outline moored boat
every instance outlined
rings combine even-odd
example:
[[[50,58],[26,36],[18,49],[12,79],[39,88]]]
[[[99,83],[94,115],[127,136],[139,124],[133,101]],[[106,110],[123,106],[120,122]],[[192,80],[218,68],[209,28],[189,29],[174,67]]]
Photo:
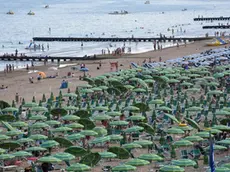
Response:
[[[6,14],[10,15],[14,15],[14,12],[10,10],[10,12],[9,10]]]
[[[31,11],[28,13],[26,14],[30,15],[35,15],[35,13]]]

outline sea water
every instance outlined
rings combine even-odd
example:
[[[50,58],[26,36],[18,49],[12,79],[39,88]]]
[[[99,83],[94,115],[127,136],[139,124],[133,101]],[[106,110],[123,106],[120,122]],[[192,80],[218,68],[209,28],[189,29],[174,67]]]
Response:
[[[205,30],[201,29],[203,25],[216,25],[220,23],[227,24],[229,21],[199,22],[194,22],[193,18],[198,16],[209,17],[228,16],[230,1],[222,0],[209,0],[205,1],[201,0],[151,0],[149,4],[144,4],[145,0],[73,0],[42,0],[38,1],[24,0],[17,1],[13,0],[0,0],[1,4],[0,9],[0,54],[9,53],[14,53],[16,49],[21,53],[26,53],[26,55],[47,56],[72,56],[81,57],[85,55],[100,54],[102,49],[112,51],[117,48],[123,46],[123,42],[118,43],[104,42],[84,42],[82,48],[80,42],[36,42],[44,46],[44,51],[40,51],[26,50],[25,47],[27,47],[34,36],[87,37],[142,37],[159,37],[160,33],[167,36],[183,37],[186,36],[192,37],[203,36],[207,33],[212,36],[216,30],[212,29]],[[129,43],[127,42],[125,46],[131,48],[132,53],[138,53],[148,51],[153,49],[152,43]],[[109,12],[125,10],[130,13],[126,15],[108,15]],[[0,62],[0,71],[4,67],[7,62]],[[15,15],[9,15],[5,14],[10,10],[14,11]],[[26,15],[30,10],[34,12],[34,16]],[[24,62],[17,62],[18,66],[25,66]],[[172,46],[170,43],[168,44],[163,44],[163,46]],[[48,4],[50,8],[43,8]],[[49,44],[49,51],[46,45]]]

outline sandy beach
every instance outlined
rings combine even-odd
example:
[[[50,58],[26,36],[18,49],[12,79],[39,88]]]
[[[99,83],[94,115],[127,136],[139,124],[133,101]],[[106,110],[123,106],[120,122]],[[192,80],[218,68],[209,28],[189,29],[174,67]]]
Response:
[[[0,85],[4,85],[8,87],[7,89],[0,89],[0,98],[10,103],[14,100],[16,92],[20,97],[24,98],[28,102],[32,101],[32,97],[35,96],[36,100],[40,100],[43,94],[44,93],[48,98],[52,90],[52,92],[56,95],[60,92],[60,85],[63,80],[67,80],[69,83],[69,87],[70,91],[74,91],[78,85],[84,84],[84,81],[79,80],[79,76],[83,76],[83,73],[78,70],[71,70],[71,66],[61,68],[54,70],[57,66],[57,64],[50,64],[46,66],[38,66],[34,67],[34,71],[41,71],[45,72],[47,76],[52,76],[57,74],[58,72],[59,76],[53,79],[44,79],[40,81],[36,80],[37,76],[37,72],[33,72],[30,68],[29,72],[25,69],[14,71],[10,73],[4,74],[2,71],[0,74],[0,78],[1,82]],[[118,61],[119,65],[119,69],[127,69],[130,67],[130,63],[134,62],[140,65],[142,65],[143,60],[151,58],[152,61],[158,61],[161,56],[163,61],[164,61],[187,55],[199,53],[212,48],[204,45],[206,41],[201,41],[188,44],[185,46],[183,45],[179,47],[172,47],[164,49],[161,51],[153,51],[137,54],[127,54],[120,56],[115,59],[108,59],[113,55],[103,55],[108,58],[101,61],[102,65],[101,69],[97,70],[100,60],[91,61],[87,61],[65,62],[68,64],[78,66],[83,62],[89,70],[88,74],[92,77],[98,76],[111,71],[110,66],[110,62],[114,62]],[[34,77],[34,84],[29,83],[29,77]],[[66,77],[68,72],[74,73],[74,77]],[[67,89],[64,89],[63,92],[67,92]]]

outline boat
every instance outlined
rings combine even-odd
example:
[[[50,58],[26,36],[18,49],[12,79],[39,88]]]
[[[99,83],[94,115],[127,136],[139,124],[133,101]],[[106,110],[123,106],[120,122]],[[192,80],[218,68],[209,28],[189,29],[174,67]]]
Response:
[[[35,15],[35,13],[31,11],[28,13],[26,14],[30,15]]]
[[[182,9],[182,11],[187,11],[187,8],[183,8],[185,9]]]
[[[213,42],[207,42],[206,45],[209,46],[217,46],[224,45],[228,43],[229,42],[225,40],[220,38],[216,38],[211,41]]]
[[[49,5],[46,5],[45,8],[49,8]]]
[[[120,11],[115,11],[108,14],[112,15],[123,15],[128,14],[128,11],[124,11],[126,10],[119,12]]]
[[[148,0],[144,3],[146,4],[150,4],[150,1]]]
[[[10,15],[14,15],[14,12],[10,10],[10,12],[9,10],[6,14]]]

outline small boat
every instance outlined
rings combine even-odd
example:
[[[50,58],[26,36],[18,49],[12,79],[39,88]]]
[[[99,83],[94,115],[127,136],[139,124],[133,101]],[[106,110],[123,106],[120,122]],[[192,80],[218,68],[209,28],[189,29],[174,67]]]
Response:
[[[150,4],[150,1],[148,0],[144,3],[146,4]]]
[[[35,13],[31,11],[28,13],[26,14],[28,15],[35,15]]]
[[[206,45],[209,46],[217,46],[224,45],[228,43],[229,42],[225,40],[220,38],[216,38],[211,42],[207,42]]]
[[[187,11],[187,8],[183,8],[185,9],[182,9],[182,11]]]
[[[46,5],[45,8],[49,8],[49,5]]]
[[[10,10],[10,12],[9,10],[6,14],[10,15],[14,15],[14,12]]]
[[[111,13],[108,14],[112,15],[123,15],[128,14],[128,11],[124,11],[126,10],[120,12],[116,11],[115,11]]]

